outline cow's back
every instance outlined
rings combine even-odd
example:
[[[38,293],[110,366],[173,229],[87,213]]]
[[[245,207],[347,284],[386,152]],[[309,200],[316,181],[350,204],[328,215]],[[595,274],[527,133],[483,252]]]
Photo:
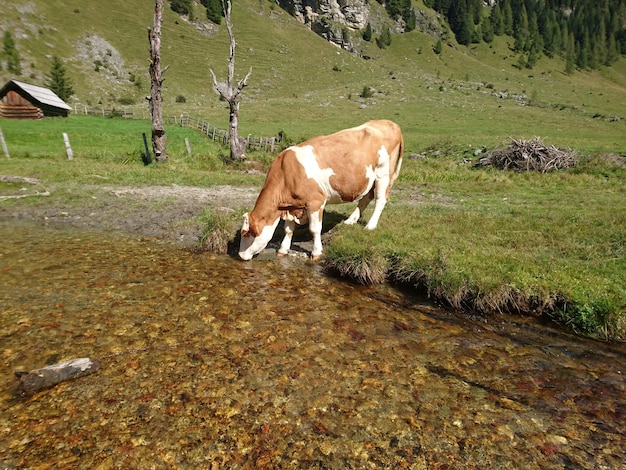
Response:
[[[372,187],[373,172],[389,170],[391,184],[395,180],[402,151],[403,142],[399,126],[392,121],[378,120],[332,134],[315,137],[293,147],[284,156],[294,173],[297,166],[303,167],[294,178],[290,185],[303,184],[303,179],[315,179],[325,193],[330,194],[330,202],[352,201],[361,197]],[[301,165],[294,165],[295,160]]]

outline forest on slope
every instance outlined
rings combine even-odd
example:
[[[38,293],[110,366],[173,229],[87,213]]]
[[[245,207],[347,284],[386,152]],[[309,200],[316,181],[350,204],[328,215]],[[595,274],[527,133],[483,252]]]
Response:
[[[573,71],[574,65],[582,69],[596,69],[601,66],[611,66],[621,54],[626,54],[626,0],[499,0],[490,7],[485,7],[483,0],[425,0],[425,4],[445,16],[459,44],[467,45],[483,41],[489,43],[497,36],[508,35],[515,39],[513,50],[520,54],[520,66],[532,68],[542,53],[549,57],[560,55],[566,59],[569,73]],[[490,12],[485,14],[485,8]]]

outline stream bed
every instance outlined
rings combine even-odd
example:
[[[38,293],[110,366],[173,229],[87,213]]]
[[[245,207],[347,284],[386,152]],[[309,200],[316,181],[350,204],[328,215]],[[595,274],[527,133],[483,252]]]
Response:
[[[239,261],[224,255],[194,253],[156,239],[44,227],[33,224],[0,221],[0,468],[180,469],[294,468],[356,469],[401,468],[529,469],[622,468],[626,459],[626,346],[579,338],[532,318],[499,315],[479,320],[437,308],[430,303],[389,286],[359,286],[325,275],[318,265],[289,257]],[[18,381],[13,371],[34,369],[81,356],[100,360],[98,372],[22,398],[12,396]]]

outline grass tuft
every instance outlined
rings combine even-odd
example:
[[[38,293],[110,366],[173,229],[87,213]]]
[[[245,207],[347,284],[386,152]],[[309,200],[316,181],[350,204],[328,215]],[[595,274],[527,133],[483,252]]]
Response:
[[[228,250],[229,243],[233,238],[235,220],[232,213],[223,211],[217,211],[209,209],[201,214],[198,218],[202,227],[202,232],[199,238],[198,245],[198,250],[214,253],[225,254]]]
[[[366,249],[356,248],[349,253],[333,249],[333,244],[325,251],[325,264],[327,268],[342,277],[352,279],[363,284],[376,284],[385,282],[389,269],[389,263],[387,259],[384,255]]]

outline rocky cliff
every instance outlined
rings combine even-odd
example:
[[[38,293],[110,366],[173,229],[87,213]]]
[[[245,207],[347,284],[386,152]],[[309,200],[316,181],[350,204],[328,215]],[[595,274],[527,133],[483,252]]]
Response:
[[[384,10],[384,7],[376,3],[370,5],[370,0],[277,0],[280,7],[289,13],[315,33],[338,46],[358,54],[361,41],[361,33],[366,27],[370,23],[375,33],[381,32],[383,23],[390,27],[392,32],[398,34],[405,31],[405,24],[401,17],[393,19],[388,17]],[[446,29],[442,22],[441,16],[431,10],[424,11],[416,10],[416,29],[436,37],[441,37]]]
[[[365,28],[369,20],[369,0],[278,0],[280,7],[287,11],[303,24],[319,35],[343,48],[350,50],[354,48],[348,36],[350,31],[358,31]]]

